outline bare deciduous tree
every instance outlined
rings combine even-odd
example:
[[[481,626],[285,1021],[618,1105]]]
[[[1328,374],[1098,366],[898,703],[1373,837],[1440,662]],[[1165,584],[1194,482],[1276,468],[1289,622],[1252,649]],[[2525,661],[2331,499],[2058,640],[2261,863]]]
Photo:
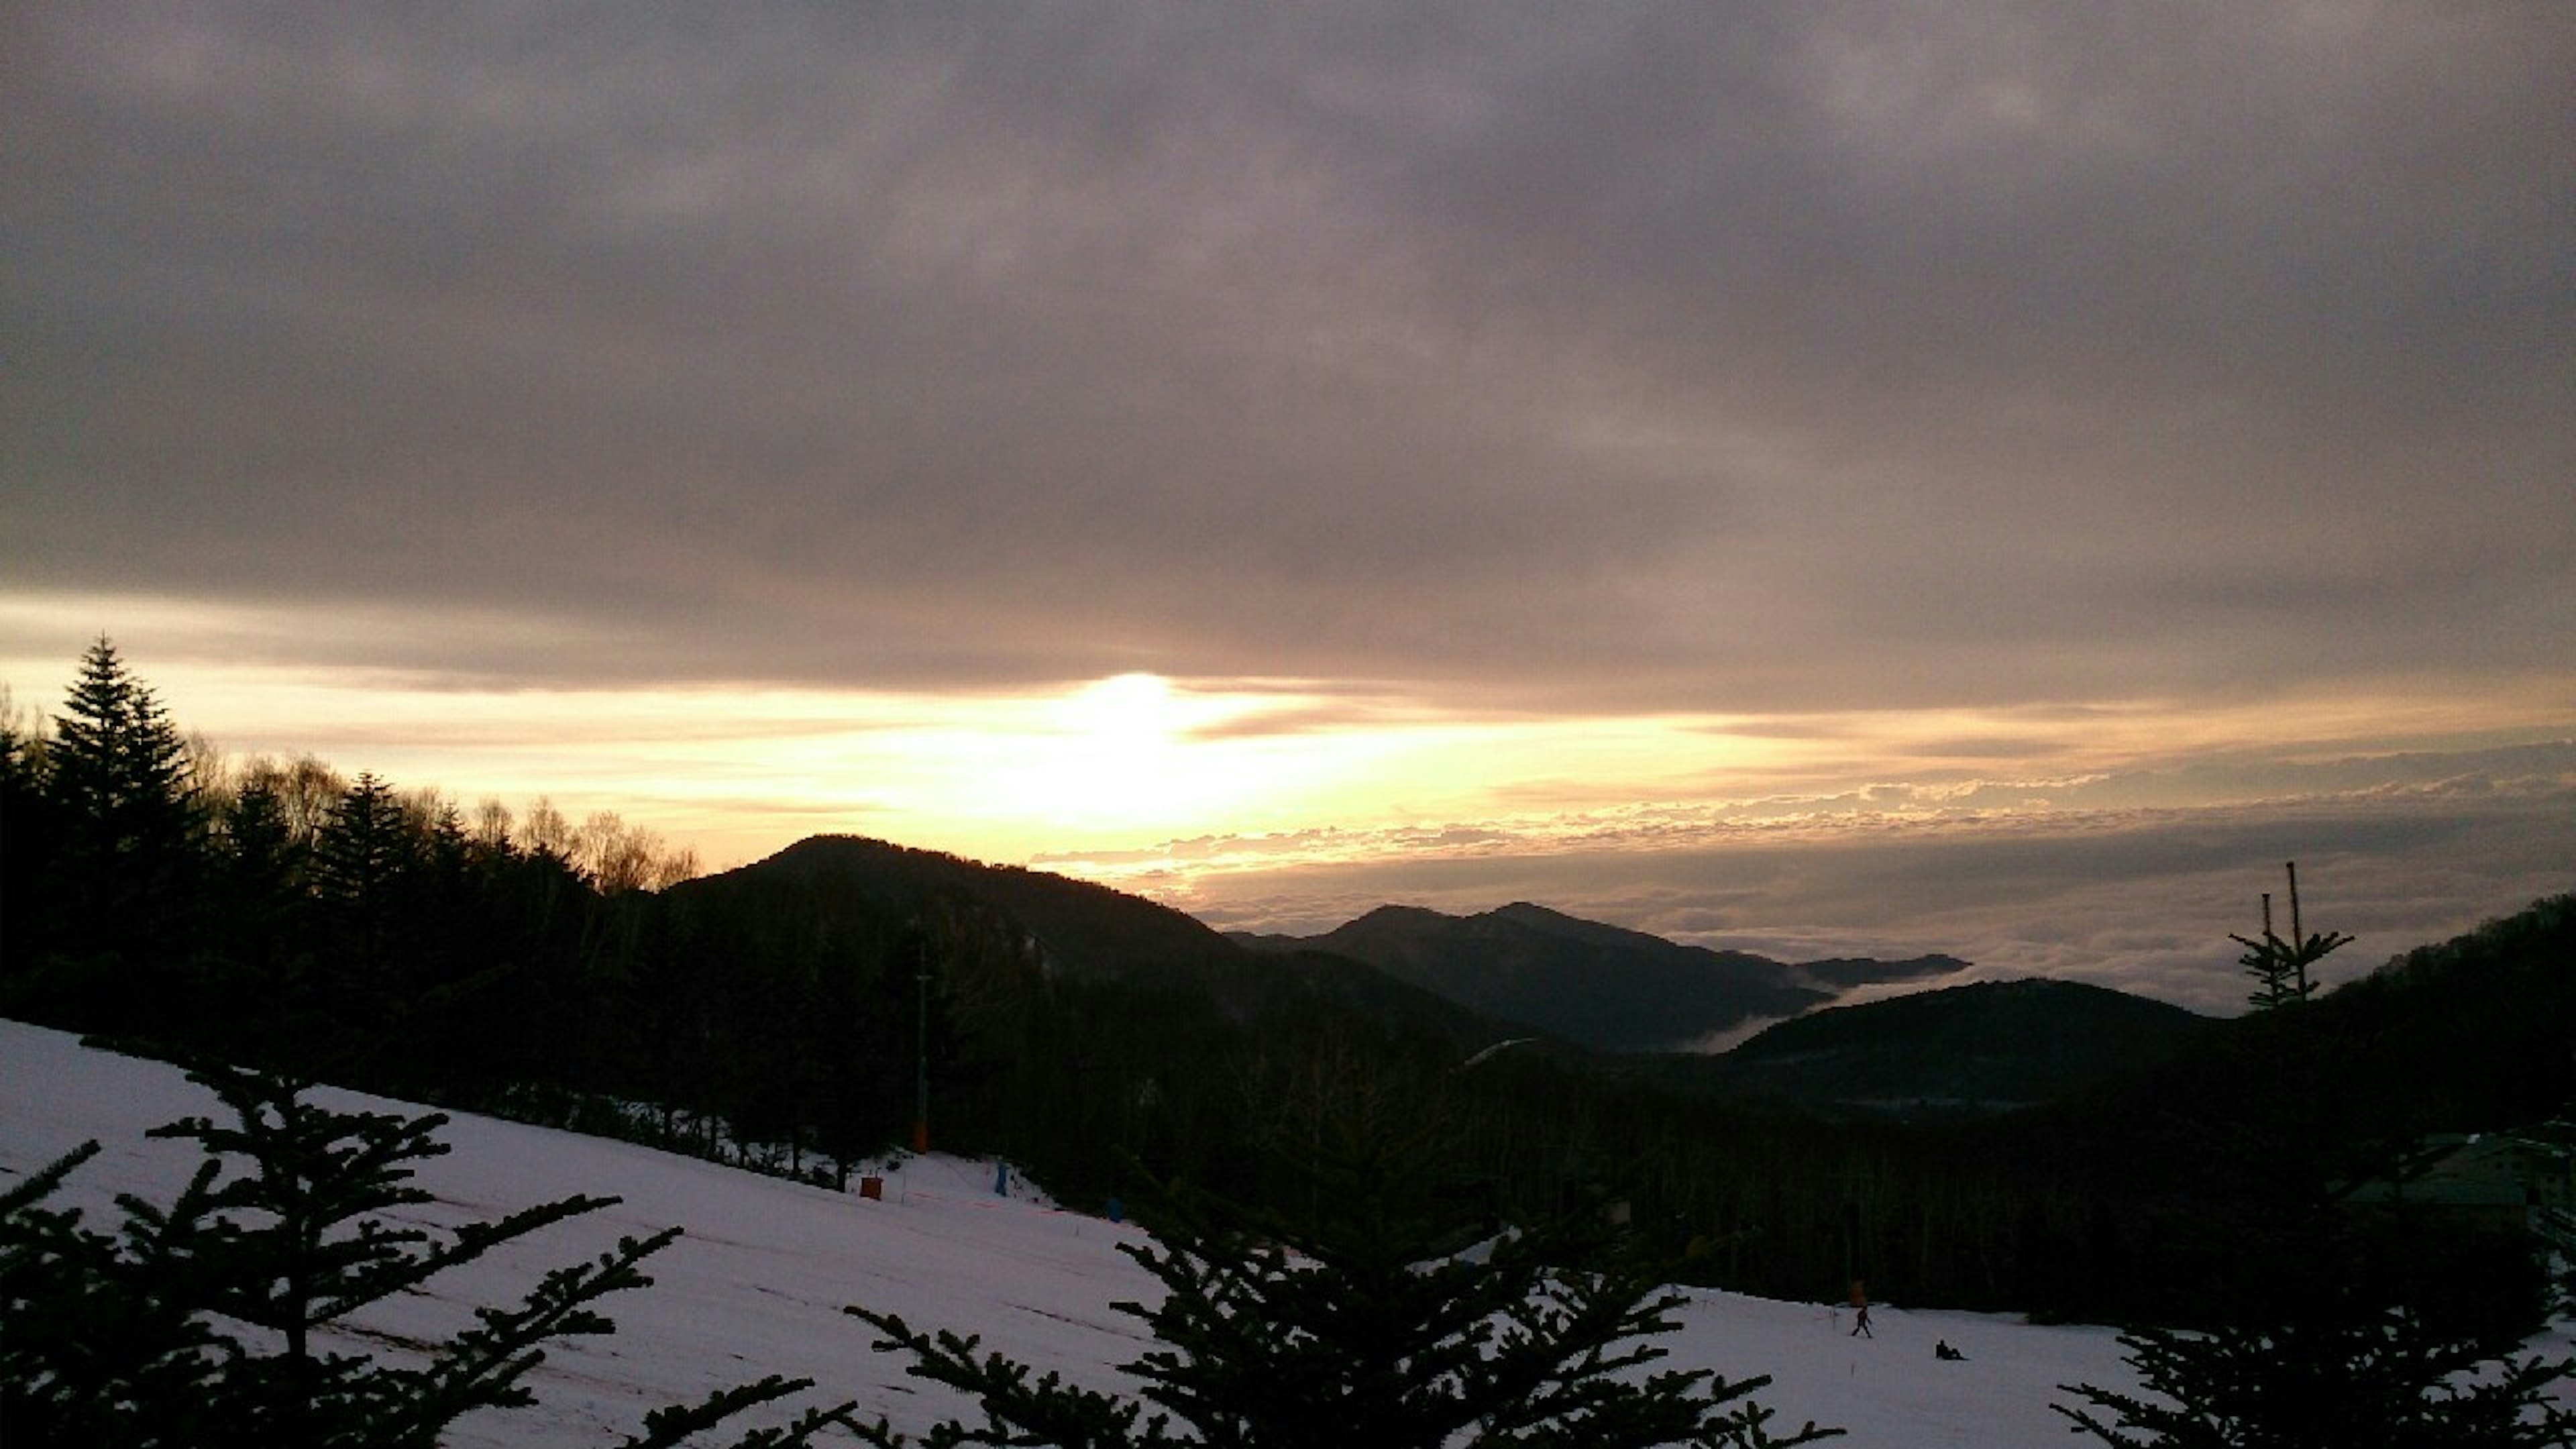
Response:
[[[552,803],[549,797],[541,796],[530,805],[520,827],[519,839],[524,848],[534,853],[551,855],[564,860],[572,860],[575,850],[575,835],[570,822]]]

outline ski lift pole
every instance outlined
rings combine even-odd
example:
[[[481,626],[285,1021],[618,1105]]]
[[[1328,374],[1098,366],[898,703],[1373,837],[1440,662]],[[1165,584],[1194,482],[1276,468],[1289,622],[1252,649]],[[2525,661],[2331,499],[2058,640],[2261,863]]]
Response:
[[[926,1153],[929,1149],[927,1053],[927,988],[929,977],[927,966],[927,941],[920,945],[917,957],[916,984],[917,988],[916,1110],[913,1123],[912,1146],[915,1153]]]

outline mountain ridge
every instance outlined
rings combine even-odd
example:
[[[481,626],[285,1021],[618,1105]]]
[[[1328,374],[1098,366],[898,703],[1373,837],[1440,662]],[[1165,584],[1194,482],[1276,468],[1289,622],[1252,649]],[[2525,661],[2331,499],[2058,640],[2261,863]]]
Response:
[[[820,909],[855,910],[887,929],[886,923],[952,916],[939,930],[1008,941],[1040,978],[1065,977],[1159,991],[1203,989],[1238,1020],[1299,992],[1328,994],[1349,1005],[1389,1011],[1444,1038],[1484,1045],[1502,1032],[1443,998],[1347,958],[1305,950],[1258,958],[1224,934],[1176,908],[1096,882],[1021,866],[992,864],[861,835],[810,836],[760,861],[674,887],[665,894],[677,900],[728,897],[784,915]]]
[[[1172,907],[1095,882],[852,836],[818,836],[732,872],[671,889],[672,904],[762,936],[765,922],[796,922],[809,943],[872,931],[880,990],[909,994],[912,966],[889,961],[891,932],[923,938],[964,1030],[981,1031],[974,1003],[1037,998],[1049,980],[1198,1000],[1232,1028],[1266,1034],[1331,1019],[1378,1036],[1436,1042],[1462,1063],[1503,1042],[1535,1036],[1541,1052],[1622,1065],[1682,1095],[1862,1116],[1981,1115],[2062,1099],[2169,1059],[2209,1020],[2160,1002],[2096,986],[2040,979],[1933,986],[1866,1003],[1841,1004],[1842,984],[1895,985],[1952,978],[1969,964],[1942,954],[1892,961],[1844,957],[1801,963],[1681,943],[1521,900],[1464,917],[1406,903],[1379,905],[1333,931],[1310,937],[1221,932]],[[1681,1050],[1728,1030],[1752,1033],[1729,1051]]]
[[[1858,957],[1792,964],[1748,952],[1693,945],[1583,918],[1522,900],[1473,915],[1455,916],[1420,906],[1385,904],[1318,936],[1230,933],[1228,938],[1257,951],[1315,950],[1359,960],[1487,1016],[1530,1025],[1592,1049],[1619,1052],[1695,1050],[1715,1036],[1767,1018],[1792,1018],[1831,1002],[1853,987],[1954,975],[1970,963],[1937,954],[1891,962]]]
[[[2035,977],[1959,984],[1858,1004],[1830,1006],[1771,1025],[1706,1064],[1698,1089],[1833,1108],[1906,1114],[1999,1111],[2055,1100],[2168,1062],[2204,1035],[2218,1020],[2145,997],[2086,983]]]

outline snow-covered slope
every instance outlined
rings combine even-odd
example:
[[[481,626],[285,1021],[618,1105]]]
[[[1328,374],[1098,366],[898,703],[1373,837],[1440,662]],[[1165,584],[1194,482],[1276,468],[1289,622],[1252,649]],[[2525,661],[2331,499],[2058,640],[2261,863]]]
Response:
[[[1139,1326],[1110,1303],[1154,1296],[1154,1282],[1116,1249],[1138,1230],[994,1192],[992,1166],[932,1155],[890,1172],[882,1201],[833,1193],[623,1144],[486,1119],[459,1117],[441,1135],[454,1150],[421,1171],[442,1224],[484,1217],[576,1193],[622,1196],[621,1206],[550,1228],[433,1283],[434,1294],[380,1307],[361,1326],[399,1338],[423,1338],[465,1323],[473,1306],[513,1301],[547,1269],[601,1252],[617,1239],[680,1224],[687,1235],[648,1264],[657,1286],[606,1301],[618,1334],[559,1346],[533,1380],[540,1407],[471,1421],[457,1442],[500,1446],[598,1445],[636,1427],[648,1409],[772,1373],[817,1380],[806,1401],[860,1400],[862,1411],[917,1430],[962,1407],[946,1390],[906,1378],[901,1358],[872,1352],[870,1330],[839,1310],[854,1302],[982,1336],[989,1347],[1084,1384],[1107,1388],[1146,1344]],[[2110,1330],[2032,1327],[1997,1317],[1875,1308],[1874,1339],[1852,1339],[1848,1312],[1694,1290],[1665,1365],[1774,1376],[1763,1396],[1791,1424],[1808,1418],[1847,1428],[1850,1449],[2031,1449],[2068,1444],[2067,1422],[2048,1408],[2063,1383],[2131,1384]],[[145,1140],[145,1129],[188,1115],[220,1115],[220,1105],[170,1067],[85,1049],[63,1034],[0,1021],[0,1181],[8,1181],[95,1137],[106,1150],[72,1176],[62,1200],[106,1213],[117,1191],[167,1196],[193,1165],[192,1146]],[[418,1110],[356,1094],[324,1093],[333,1106],[382,1111]],[[1967,1363],[1935,1362],[1932,1344],[1943,1337],[1968,1355]]]

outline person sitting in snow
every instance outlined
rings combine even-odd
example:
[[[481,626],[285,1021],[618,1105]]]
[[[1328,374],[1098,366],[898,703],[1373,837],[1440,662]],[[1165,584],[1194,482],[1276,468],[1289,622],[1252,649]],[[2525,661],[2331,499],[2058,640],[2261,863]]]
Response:
[[[1936,1341],[1935,1354],[1937,1359],[1950,1362],[1965,1362],[1965,1356],[1962,1352],[1950,1345],[1944,1339]]]

